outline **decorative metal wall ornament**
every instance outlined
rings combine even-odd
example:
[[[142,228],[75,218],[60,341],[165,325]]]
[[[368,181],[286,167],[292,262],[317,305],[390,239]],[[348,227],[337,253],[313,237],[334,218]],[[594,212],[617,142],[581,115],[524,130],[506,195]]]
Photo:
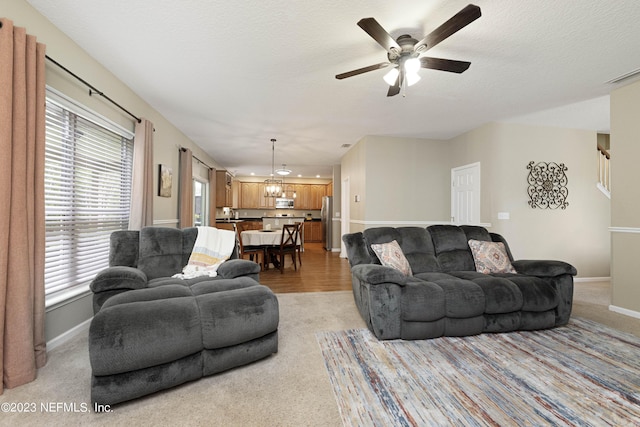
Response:
[[[532,208],[551,209],[565,209],[568,205],[567,199],[568,195],[568,187],[567,189],[568,178],[565,173],[568,169],[563,162],[559,164],[552,162],[538,162],[530,161],[526,168],[530,171],[527,178],[528,187],[527,191],[530,199],[528,203]]]

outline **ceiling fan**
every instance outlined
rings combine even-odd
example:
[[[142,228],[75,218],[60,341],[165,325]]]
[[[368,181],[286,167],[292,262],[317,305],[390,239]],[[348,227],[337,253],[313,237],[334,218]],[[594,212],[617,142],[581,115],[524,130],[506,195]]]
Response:
[[[393,96],[399,94],[402,87],[410,86],[417,82],[420,78],[417,72],[420,68],[425,68],[458,73],[462,73],[470,67],[470,62],[421,56],[424,53],[444,40],[480,17],[482,12],[478,6],[470,4],[419,41],[408,35],[402,35],[395,39],[373,18],[363,18],[357,24],[387,51],[388,61],[336,75],[337,80],[388,67],[393,67],[384,77],[385,81],[390,85],[387,96]]]

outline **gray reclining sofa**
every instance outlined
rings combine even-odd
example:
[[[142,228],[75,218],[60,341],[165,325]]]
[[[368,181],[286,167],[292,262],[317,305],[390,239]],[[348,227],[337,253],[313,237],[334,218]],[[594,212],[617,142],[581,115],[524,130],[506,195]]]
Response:
[[[354,298],[359,311],[371,331],[380,339],[425,339],[443,336],[462,336],[490,332],[543,329],[564,325],[568,322],[572,308],[574,267],[562,261],[514,260],[508,245],[503,237],[478,226],[433,225],[426,228],[414,227],[387,227],[373,228],[343,236],[351,269]],[[515,273],[486,273],[477,272],[469,243],[470,239],[485,242],[502,242]],[[383,266],[372,248],[372,244],[388,243],[397,241],[413,273],[407,276],[394,268]]]
[[[93,404],[110,405],[139,397],[258,360],[278,351],[278,300],[269,288],[258,283],[259,265],[248,260],[230,259],[219,266],[216,277],[205,276],[185,280],[171,277],[187,264],[197,236],[197,228],[180,229],[149,227],[139,231],[122,231],[111,234],[110,267],[99,273],[90,285],[94,295],[94,314],[89,330],[89,354],[92,371],[91,400]]]

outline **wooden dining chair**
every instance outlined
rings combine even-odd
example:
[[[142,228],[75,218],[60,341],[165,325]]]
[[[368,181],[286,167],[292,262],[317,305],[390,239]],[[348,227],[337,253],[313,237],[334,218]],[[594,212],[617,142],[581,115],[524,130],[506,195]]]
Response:
[[[294,265],[294,270],[297,271],[296,252],[296,247],[298,240],[298,234],[299,226],[295,224],[286,224],[282,226],[282,232],[280,245],[267,248],[267,254],[269,258],[276,257],[279,259],[279,268],[281,273],[284,273],[284,263],[285,255],[290,254]]]
[[[301,267],[302,264],[301,254],[302,250],[303,230],[303,226],[304,226],[303,222],[297,222],[294,224],[298,225],[297,235],[296,242],[296,252],[298,256],[298,262]]]
[[[238,245],[238,254],[240,259],[245,259],[245,254],[250,258],[248,259],[254,261],[263,267],[265,260],[265,252],[264,247],[260,246],[244,246],[241,235],[242,231],[247,229],[241,221],[236,224],[236,238]]]

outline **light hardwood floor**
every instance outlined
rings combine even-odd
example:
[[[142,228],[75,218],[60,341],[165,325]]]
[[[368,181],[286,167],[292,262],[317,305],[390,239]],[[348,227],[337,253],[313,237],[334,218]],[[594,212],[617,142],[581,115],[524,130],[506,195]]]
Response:
[[[286,257],[284,273],[272,266],[269,270],[260,272],[260,283],[270,287],[276,293],[299,292],[317,292],[347,290],[351,290],[351,278],[348,260],[339,257],[339,253],[324,250],[321,243],[305,243],[305,249],[302,255],[302,266],[298,265],[297,271],[295,271],[290,257]]]

